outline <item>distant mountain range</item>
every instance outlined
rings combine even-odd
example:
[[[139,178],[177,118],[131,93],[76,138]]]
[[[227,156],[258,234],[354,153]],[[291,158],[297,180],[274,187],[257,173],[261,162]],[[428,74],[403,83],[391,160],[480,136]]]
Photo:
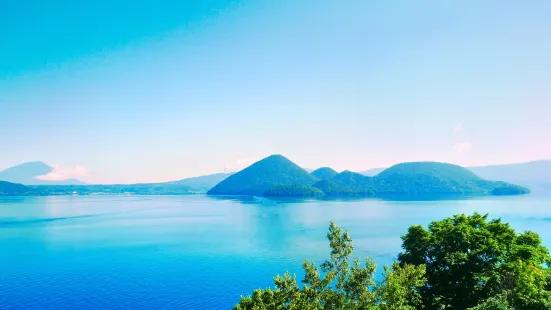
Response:
[[[281,155],[273,155],[262,160],[237,173],[222,173],[183,179],[178,181],[155,183],[105,185],[87,185],[77,180],[68,180],[57,182],[38,180],[37,176],[48,174],[53,168],[41,162],[26,163],[0,172],[0,195],[60,195],[77,194],[81,195],[106,194],[177,195],[203,193],[215,195],[296,196],[373,196],[384,197],[388,196],[463,195],[497,195],[526,193],[528,188],[535,193],[551,193],[551,161],[545,160],[516,164],[465,168],[451,164],[424,162],[398,164],[387,169],[382,168],[372,169],[358,173],[347,171],[339,173],[329,167],[325,167],[309,171],[300,167]]]
[[[124,194],[147,195],[172,195],[203,194],[220,182],[232,174],[219,173],[210,175],[188,178],[176,181],[157,183],[118,184],[98,185],[76,185],[54,186],[35,186],[34,189],[40,195],[53,195],[76,194],[82,195],[101,194]]]
[[[36,177],[48,174],[54,169],[43,162],[29,162],[5,170],[0,173],[0,196],[13,195],[13,196],[28,195],[66,195],[77,194],[81,195],[106,194],[128,194],[151,195],[176,195],[204,193],[232,174],[230,173],[221,173],[183,179],[177,181],[157,183],[123,184],[116,184],[102,185],[100,184],[88,185],[74,179],[59,181],[48,181],[36,179]]]
[[[315,170],[311,174],[281,155],[272,155],[229,177],[221,182],[208,192],[209,195],[244,195],[267,196],[291,196],[295,197],[310,196],[366,196],[389,197],[409,197],[469,195],[513,195],[530,193],[527,188],[500,181],[488,181],[479,177],[472,172],[460,166],[442,163],[428,162],[404,163],[393,166],[371,178],[354,172],[346,171],[337,174],[334,170],[326,167]]]
[[[163,183],[156,183],[156,185],[163,186],[163,185],[170,186],[176,186],[187,187],[191,191],[205,193],[219,183],[224,180],[228,177],[234,173],[218,173],[209,175],[195,177],[183,179],[178,181],[167,182]]]
[[[72,179],[57,181],[40,180],[36,177],[44,176],[53,171],[54,168],[42,162],[36,161],[38,162],[31,162],[25,163],[0,171],[0,180],[15,183],[27,185],[80,185],[85,184],[77,179]]]
[[[501,165],[496,165],[477,167],[469,167],[468,169],[480,176],[487,179],[496,179],[521,185],[530,188],[535,193],[545,193],[546,194],[551,193],[551,160],[541,160],[524,163]]]

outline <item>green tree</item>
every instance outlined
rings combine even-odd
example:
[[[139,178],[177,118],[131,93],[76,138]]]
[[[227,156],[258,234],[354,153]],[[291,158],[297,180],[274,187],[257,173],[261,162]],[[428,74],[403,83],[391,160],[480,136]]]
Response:
[[[376,289],[378,295],[379,309],[384,310],[414,310],[422,306],[422,302],[420,294],[415,288],[422,287],[425,283],[425,265],[418,266],[408,265],[400,266],[396,261],[391,268],[384,266],[384,279]]]
[[[489,307],[490,298],[503,296],[512,307],[518,309],[550,309],[549,280],[549,268],[544,266],[550,261],[549,250],[542,245],[540,237],[532,232],[517,234],[507,223],[502,223],[500,219],[488,220],[487,215],[475,214],[471,216],[458,215],[439,221],[433,222],[428,226],[428,230],[421,226],[412,226],[402,238],[404,252],[399,255],[400,264],[426,265],[427,282],[420,291],[425,309],[467,309],[479,305],[483,308],[484,302]]]
[[[374,261],[368,257],[363,263],[357,258],[352,261],[351,256],[354,248],[348,231],[343,231],[332,221],[327,236],[331,249],[330,258],[318,267],[314,262],[306,261],[303,264],[305,275],[300,288],[294,276],[287,272],[282,276],[274,277],[275,289],[268,288],[264,290],[257,289],[250,296],[242,297],[238,305],[233,309],[240,310],[245,310],[316,309],[385,310],[389,309],[404,310],[413,310],[421,301],[417,289],[424,285],[424,266],[399,265],[395,263],[391,268],[385,267],[384,280],[377,284],[373,279],[376,267]]]
[[[514,310],[509,305],[507,301],[502,297],[492,297],[475,307],[469,308],[469,310]]]
[[[546,270],[545,279],[546,279],[545,290],[550,291],[551,291],[551,268],[547,268]],[[547,265],[550,266],[551,266],[551,262],[548,262]]]
[[[514,309],[539,310],[547,310],[551,309],[551,291],[546,290],[546,270],[543,270],[540,266],[518,260],[511,263],[507,263],[504,267],[504,273],[501,288],[509,303]]]

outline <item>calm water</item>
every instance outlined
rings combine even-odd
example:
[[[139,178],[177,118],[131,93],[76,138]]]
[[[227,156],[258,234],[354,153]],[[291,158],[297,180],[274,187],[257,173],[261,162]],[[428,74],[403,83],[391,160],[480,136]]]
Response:
[[[411,224],[423,224],[457,213],[485,212],[508,221],[518,230],[530,229],[539,233],[549,247],[551,243],[551,198],[535,197],[491,198],[455,201],[413,202],[395,202],[375,200],[347,201],[275,201],[263,199],[222,199],[199,196],[160,197],[54,197],[0,198],[0,309],[76,309],[229,309],[238,301],[239,296],[259,287],[271,286],[273,275],[289,270],[297,273],[300,281],[302,259],[306,257],[320,261],[328,255],[328,246],[325,236],[330,219],[350,230],[358,255],[372,255],[380,265],[391,262],[400,250],[400,237]]]

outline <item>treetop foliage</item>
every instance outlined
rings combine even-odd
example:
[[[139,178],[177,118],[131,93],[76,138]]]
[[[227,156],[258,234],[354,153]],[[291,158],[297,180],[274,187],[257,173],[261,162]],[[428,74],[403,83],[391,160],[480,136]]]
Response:
[[[551,257],[547,248],[543,246],[539,235],[530,231],[516,233],[512,227],[498,219],[488,219],[488,215],[476,214],[470,215],[457,215],[430,223],[427,228],[419,225],[411,226],[403,237],[403,251],[391,266],[385,266],[381,281],[376,281],[374,276],[376,268],[375,262],[370,258],[362,260],[352,257],[354,248],[349,233],[331,222],[327,236],[331,251],[328,259],[318,266],[313,262],[305,260],[303,264],[305,275],[300,286],[295,277],[288,272],[274,278],[275,288],[257,289],[250,296],[242,297],[235,310],[272,309],[335,309],[408,310],[424,309],[431,310],[451,309],[466,310],[547,310],[551,309]]]

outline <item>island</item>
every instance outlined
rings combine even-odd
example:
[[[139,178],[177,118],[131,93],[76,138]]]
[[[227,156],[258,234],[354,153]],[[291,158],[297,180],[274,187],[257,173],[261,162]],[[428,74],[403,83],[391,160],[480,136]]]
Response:
[[[413,198],[483,196],[488,195],[519,195],[531,193],[528,188],[500,181],[492,181],[483,179],[464,167],[447,163],[431,162],[413,162],[397,164],[383,171],[372,177],[349,171],[338,173],[330,168],[324,167],[309,173],[288,159],[280,155],[272,155],[229,177],[218,184],[206,194],[213,195],[248,195],[274,197],[351,197]]]

